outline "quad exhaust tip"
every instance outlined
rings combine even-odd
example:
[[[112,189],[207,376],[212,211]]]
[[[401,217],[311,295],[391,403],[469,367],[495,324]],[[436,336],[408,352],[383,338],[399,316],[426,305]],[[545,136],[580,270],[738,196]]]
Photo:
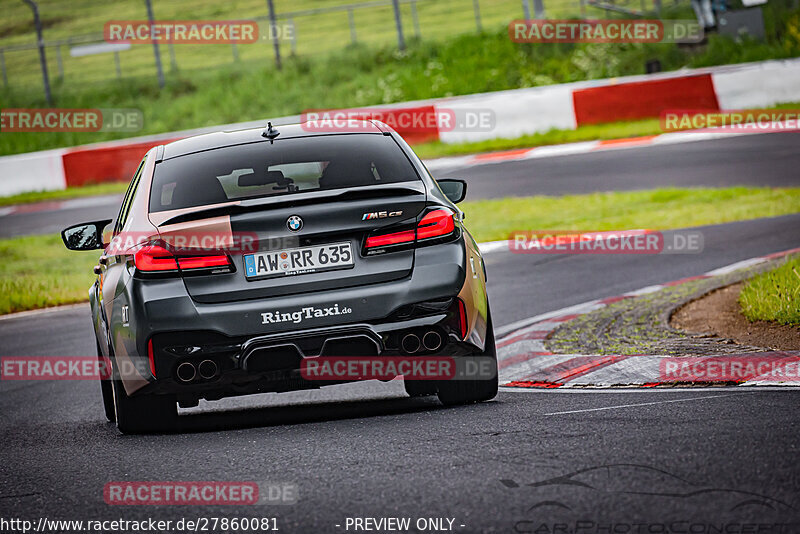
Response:
[[[182,382],[187,383],[192,381],[195,377],[197,372],[195,367],[193,363],[188,362],[184,362],[179,364],[176,371],[177,378]]]
[[[418,351],[421,347],[421,343],[419,338],[416,334],[410,333],[404,336],[401,341],[401,346],[404,352],[412,354]]]
[[[413,354],[423,349],[430,352],[434,352],[440,349],[443,344],[442,336],[435,330],[429,330],[420,338],[417,334],[411,333],[407,333],[401,340],[401,348],[404,353],[409,354]]]
[[[437,332],[433,330],[429,331],[423,336],[422,343],[425,349],[429,351],[435,351],[439,349],[442,345],[442,336]]]
[[[198,372],[200,377],[207,380],[213,378],[217,375],[218,367],[216,363],[212,360],[203,360],[198,366]]]

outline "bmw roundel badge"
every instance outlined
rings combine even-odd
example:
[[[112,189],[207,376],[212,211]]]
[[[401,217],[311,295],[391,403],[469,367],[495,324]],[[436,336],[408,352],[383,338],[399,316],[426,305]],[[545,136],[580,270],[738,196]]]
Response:
[[[296,232],[302,229],[303,225],[303,220],[299,216],[293,215],[288,218],[286,224],[289,230]]]

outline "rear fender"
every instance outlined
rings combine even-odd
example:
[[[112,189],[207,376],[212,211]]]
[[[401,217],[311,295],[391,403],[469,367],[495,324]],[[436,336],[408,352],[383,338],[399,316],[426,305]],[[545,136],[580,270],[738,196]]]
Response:
[[[467,333],[465,340],[477,346],[485,348],[485,344],[487,337],[488,311],[488,298],[486,288],[486,279],[483,259],[477,244],[472,236],[464,229],[463,236],[465,247],[465,259],[464,263],[466,272],[465,282],[458,296],[465,304],[467,315]]]

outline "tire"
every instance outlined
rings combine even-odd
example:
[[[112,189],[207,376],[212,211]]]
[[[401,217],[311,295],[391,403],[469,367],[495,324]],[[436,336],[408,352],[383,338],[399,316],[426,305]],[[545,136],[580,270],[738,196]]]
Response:
[[[111,377],[106,378],[100,377],[100,385],[105,416],[109,422],[115,422],[116,418],[113,393],[112,388],[112,382]],[[99,343],[97,343],[97,354],[99,363],[103,361],[103,359]],[[103,368],[102,362],[99,367]]]
[[[406,380],[404,377],[404,387],[407,394],[411,397],[419,397],[433,395],[437,394],[437,382],[430,380]]]
[[[167,432],[175,430],[178,422],[176,398],[172,395],[139,395],[131,397],[125,392],[122,381],[118,379],[118,373],[115,372],[112,382],[113,395],[117,427],[123,434],[136,434],[158,432]]]
[[[492,358],[494,365],[494,377],[484,380],[452,380],[439,382],[438,397],[441,403],[448,406],[467,404],[491,400],[497,395],[498,389],[497,359],[495,339],[490,312],[487,323],[487,334],[484,351],[477,355]]]

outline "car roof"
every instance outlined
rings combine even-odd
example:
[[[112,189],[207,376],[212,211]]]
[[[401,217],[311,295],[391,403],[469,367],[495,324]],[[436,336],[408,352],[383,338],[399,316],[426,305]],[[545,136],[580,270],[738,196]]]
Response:
[[[190,137],[165,144],[162,159],[169,159],[193,153],[230,146],[270,141],[262,135],[266,128],[266,123],[263,127],[229,131],[222,131],[199,135]],[[335,125],[319,122],[308,122],[272,126],[281,133],[275,140],[277,142],[283,139],[309,137],[324,135],[371,134],[382,134],[390,132],[391,128],[378,121],[370,120],[348,120]]]

